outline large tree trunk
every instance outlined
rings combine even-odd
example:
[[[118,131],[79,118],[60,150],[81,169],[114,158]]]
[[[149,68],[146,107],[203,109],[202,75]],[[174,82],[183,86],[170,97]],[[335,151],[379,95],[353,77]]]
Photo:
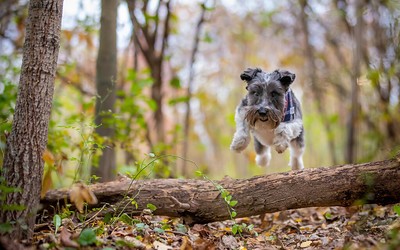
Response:
[[[42,159],[42,155],[47,145],[48,127],[51,111],[55,77],[59,48],[63,0],[30,0],[29,11],[26,29],[26,36],[23,53],[23,59],[17,99],[11,134],[8,138],[4,161],[2,174],[8,186],[17,188],[21,191],[8,193],[5,203],[1,203],[0,216],[1,222],[16,222],[14,229],[10,236],[15,239],[29,239],[32,235],[36,212],[39,204],[42,177],[44,164]],[[18,212],[13,205],[23,205],[24,209]]]
[[[336,167],[311,169],[253,177],[249,179],[225,179],[215,183],[227,189],[238,203],[234,208],[237,213],[237,217],[242,217],[283,210],[319,206],[349,206],[362,203],[391,204],[400,201],[400,193],[398,189],[400,185],[400,155],[395,159],[356,165],[345,165]],[[158,179],[154,180],[132,181],[126,178],[113,182],[92,185],[91,188],[100,201],[98,208],[106,203],[118,203],[114,206],[117,213],[123,211],[129,214],[139,214],[149,202],[158,207],[154,214],[176,217],[184,217],[186,224],[201,223],[229,219],[227,206],[216,187],[210,181],[204,180]],[[68,194],[67,188],[48,192],[42,202],[47,207],[63,201]],[[134,198],[138,205],[137,210],[129,199],[124,199],[124,194]]]
[[[106,120],[111,118],[114,111],[114,107],[116,96],[117,59],[116,33],[117,23],[117,13],[118,1],[112,0],[102,0],[101,23],[99,49],[96,66],[96,84],[98,97],[96,103],[96,117],[95,122],[97,126],[96,131],[99,135],[108,138],[105,142],[103,151],[99,161],[99,165],[92,168],[92,174],[99,176],[101,181],[109,181],[114,179],[116,165],[115,152],[114,147],[111,142],[111,139],[114,135],[114,125]]]

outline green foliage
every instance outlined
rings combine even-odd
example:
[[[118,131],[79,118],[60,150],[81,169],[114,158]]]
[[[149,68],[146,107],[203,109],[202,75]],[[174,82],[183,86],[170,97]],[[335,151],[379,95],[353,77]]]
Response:
[[[6,222],[4,223],[0,223],[0,235],[4,234],[8,234],[12,232],[14,229],[13,224],[16,224],[11,222]]]
[[[83,229],[78,238],[78,243],[82,246],[88,246],[96,243],[97,241],[96,234],[94,230],[90,228],[86,228],[84,229]]]
[[[61,225],[62,220],[60,215],[56,214],[53,217],[53,224],[55,227],[55,234],[56,234],[58,230]]]
[[[397,204],[393,206],[393,209],[395,213],[399,216],[400,216],[400,204]]]
[[[232,231],[233,235],[240,234],[244,231],[252,232],[255,225],[251,225],[253,224],[247,225],[246,223],[238,224],[236,223],[235,219],[237,215],[237,213],[234,208],[238,203],[238,201],[237,200],[233,200],[233,198],[229,191],[225,189],[222,185],[216,183],[210,179],[203,173],[198,170],[194,173],[198,176],[212,183],[215,187],[220,193],[221,197],[225,202],[227,206],[227,209],[231,219],[234,223],[232,227]],[[253,232],[256,235],[257,235],[257,232]]]
[[[149,209],[153,212],[158,208],[154,205],[150,203],[149,203],[146,205],[148,209]]]

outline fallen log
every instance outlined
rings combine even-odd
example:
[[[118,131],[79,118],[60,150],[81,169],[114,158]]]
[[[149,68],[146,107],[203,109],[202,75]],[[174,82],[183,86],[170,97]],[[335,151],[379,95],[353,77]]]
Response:
[[[326,167],[266,175],[253,177],[248,179],[226,179],[214,182],[226,188],[238,203],[234,207],[238,217],[243,217],[291,209],[310,207],[343,206],[350,206],[356,204],[376,204],[385,205],[400,202],[400,156],[393,159],[383,161],[352,165],[345,165],[333,167]],[[226,202],[221,198],[221,194],[212,182],[207,180],[187,179],[173,179],[133,180],[121,177],[118,181],[89,185],[100,202],[95,207],[102,207],[105,203],[116,204],[113,208],[117,214],[123,210],[127,214],[139,215],[148,203],[154,204],[157,208],[153,214],[175,217],[181,217],[189,224],[226,220],[230,218]],[[67,200],[69,189],[49,190],[41,201],[44,207],[55,206]],[[124,198],[125,194],[135,200],[136,205]]]

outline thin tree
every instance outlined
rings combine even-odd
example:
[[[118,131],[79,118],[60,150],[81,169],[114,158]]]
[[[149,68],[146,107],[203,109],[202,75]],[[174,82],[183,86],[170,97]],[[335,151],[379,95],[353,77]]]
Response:
[[[356,128],[360,110],[359,103],[359,82],[361,64],[362,56],[361,46],[363,41],[363,12],[364,0],[357,0],[355,5],[356,13],[356,24],[354,28],[354,45],[353,68],[353,75],[351,91],[351,104],[350,111],[348,119],[348,128],[346,153],[346,162],[351,163],[355,162],[357,158],[356,155],[357,142],[356,141]]]
[[[30,239],[33,233],[36,212],[39,204],[42,178],[44,165],[42,156],[47,144],[48,127],[51,111],[58,54],[59,50],[63,0],[31,0],[29,4],[29,12],[26,27],[26,35],[23,52],[23,58],[16,105],[12,129],[7,141],[3,166],[2,176],[5,180],[5,185],[19,189],[7,195],[5,203],[1,204],[0,217],[0,222],[15,222],[13,230],[9,235],[14,239]],[[21,209],[16,209],[15,205],[19,205]]]
[[[196,27],[192,51],[190,59],[188,84],[186,92],[187,99],[185,103],[186,109],[184,122],[183,149],[183,155],[182,153],[183,159],[187,159],[189,148],[189,135],[190,123],[191,109],[190,102],[192,97],[193,87],[193,82],[195,73],[194,64],[195,66],[196,57],[199,45],[201,32],[202,27],[205,20],[205,14],[207,9],[206,5],[206,0],[205,3],[201,4],[201,12]],[[183,176],[187,176],[188,172],[187,165],[187,161],[186,160],[182,161],[182,167],[178,170],[178,174],[182,174]]]
[[[99,161],[99,165],[92,168],[92,173],[102,178],[99,181],[108,181],[113,179],[115,175],[116,161],[115,151],[111,141],[115,131],[113,125],[109,122],[114,112],[114,106],[116,99],[116,92],[117,60],[116,32],[117,24],[117,15],[118,1],[114,0],[101,0],[101,18],[100,22],[101,26],[100,31],[100,37],[99,48],[96,66],[96,80],[97,96],[95,113],[96,133],[105,138],[105,141],[103,151]]]
[[[156,143],[165,143],[165,129],[163,107],[163,101],[164,97],[163,90],[163,73],[164,57],[168,43],[168,39],[170,32],[171,10],[171,4],[170,0],[159,0],[155,10],[155,14],[151,13],[148,0],[139,1],[131,0],[126,0],[134,30],[134,35],[137,39],[137,43],[136,43],[144,57],[147,64],[151,71],[151,76],[154,82],[151,89],[151,97],[157,105],[156,109],[153,114],[155,126]]]

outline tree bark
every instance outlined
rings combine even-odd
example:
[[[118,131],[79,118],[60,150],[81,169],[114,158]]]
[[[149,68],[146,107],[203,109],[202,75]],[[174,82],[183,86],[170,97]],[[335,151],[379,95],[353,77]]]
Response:
[[[99,135],[111,139],[114,135],[114,125],[107,121],[108,119],[112,118],[112,113],[114,113],[114,106],[116,99],[116,93],[117,61],[117,47],[116,43],[117,13],[118,1],[112,0],[102,0],[100,39],[99,49],[96,66],[96,83],[98,96],[96,102],[96,117],[95,122],[97,126],[96,131]],[[106,140],[102,154],[99,161],[99,165],[92,168],[92,173],[102,178],[99,181],[110,181],[115,178],[116,159],[114,147],[111,142],[111,140]]]
[[[238,203],[234,208],[237,213],[237,217],[243,217],[284,210],[307,207],[342,206],[349,206],[362,203],[387,204],[392,204],[400,201],[400,193],[397,189],[400,185],[400,154],[394,159],[355,165],[347,165],[304,170],[253,177],[248,179],[226,179],[214,183],[228,190]],[[226,203],[221,197],[220,193],[211,181],[203,180],[163,179],[133,181],[127,178],[122,178],[114,182],[95,184],[90,187],[100,201],[96,206],[101,208],[105,203],[116,204],[113,209],[107,208],[102,212],[125,212],[129,214],[140,214],[149,202],[157,207],[153,214],[175,217],[183,217],[188,224],[199,223],[204,223],[229,219],[230,217]],[[50,190],[41,202],[47,207],[54,206],[59,202],[63,202],[68,194],[68,189]],[[131,200],[124,198],[124,194],[134,198],[138,205],[138,209],[131,205]]]
[[[63,0],[31,0],[29,4],[29,11],[26,29],[26,37],[24,45],[22,66],[12,130],[7,142],[2,175],[5,179],[5,185],[20,189],[20,191],[8,194],[6,200],[1,203],[0,215],[1,223],[15,221],[14,230],[10,235],[13,239],[30,239],[32,235],[36,212],[39,204],[44,163],[42,157],[47,144],[48,127],[51,111],[55,77],[59,48]],[[21,205],[25,208],[20,211],[10,207],[14,205]]]

